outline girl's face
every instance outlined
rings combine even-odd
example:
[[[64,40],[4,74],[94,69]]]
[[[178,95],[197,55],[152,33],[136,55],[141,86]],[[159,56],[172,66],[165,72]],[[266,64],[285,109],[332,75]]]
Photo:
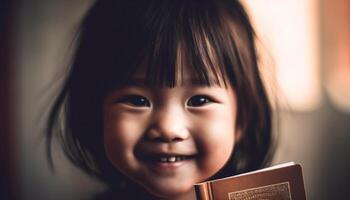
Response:
[[[201,86],[191,79],[190,73],[184,73],[183,81],[172,88],[152,88],[142,83],[143,77],[135,77],[132,84],[117,89],[108,93],[104,102],[104,138],[105,150],[108,158],[114,166],[118,170],[127,177],[140,185],[153,195],[161,197],[187,198],[194,195],[193,184],[204,181],[219,171],[226,163],[230,157],[234,147],[236,115],[236,101],[234,91],[230,86],[226,87],[219,83],[211,86]]]

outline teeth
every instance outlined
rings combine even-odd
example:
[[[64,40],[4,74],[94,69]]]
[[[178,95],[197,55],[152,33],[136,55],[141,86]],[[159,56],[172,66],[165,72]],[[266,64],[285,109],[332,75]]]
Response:
[[[174,162],[181,161],[185,159],[183,156],[168,156],[170,157],[164,156],[162,156],[158,159],[160,159],[160,162]]]
[[[175,162],[176,161],[176,157],[174,156],[168,158],[168,162]]]
[[[162,162],[167,162],[168,158],[167,160],[167,157],[161,157],[160,160]]]

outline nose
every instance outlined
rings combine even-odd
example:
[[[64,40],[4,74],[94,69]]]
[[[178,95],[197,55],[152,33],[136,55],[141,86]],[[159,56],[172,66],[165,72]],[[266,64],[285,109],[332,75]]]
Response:
[[[174,106],[168,106],[168,107],[154,111],[152,118],[152,122],[150,127],[146,134],[147,138],[153,141],[162,142],[178,142],[187,139],[190,135],[186,125],[186,120],[184,112],[181,108],[177,108]]]

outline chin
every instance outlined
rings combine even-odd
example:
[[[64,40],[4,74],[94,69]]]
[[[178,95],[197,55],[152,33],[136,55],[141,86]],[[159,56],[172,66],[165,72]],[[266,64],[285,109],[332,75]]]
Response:
[[[155,184],[157,185],[150,184],[146,186],[143,186],[150,194],[156,197],[163,198],[173,198],[179,196],[185,196],[191,194],[193,191],[193,187],[191,186],[186,187],[180,183],[179,183],[175,186],[169,186],[169,184]]]

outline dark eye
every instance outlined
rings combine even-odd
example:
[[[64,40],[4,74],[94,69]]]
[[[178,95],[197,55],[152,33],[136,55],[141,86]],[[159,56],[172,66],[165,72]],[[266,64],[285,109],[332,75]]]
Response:
[[[142,96],[138,95],[129,95],[124,97],[119,100],[118,101],[118,102],[127,104],[132,106],[139,107],[150,107],[150,103],[148,99]]]
[[[204,106],[206,104],[213,102],[211,98],[207,96],[203,95],[196,95],[192,97],[188,100],[187,105],[191,107],[195,107]]]

